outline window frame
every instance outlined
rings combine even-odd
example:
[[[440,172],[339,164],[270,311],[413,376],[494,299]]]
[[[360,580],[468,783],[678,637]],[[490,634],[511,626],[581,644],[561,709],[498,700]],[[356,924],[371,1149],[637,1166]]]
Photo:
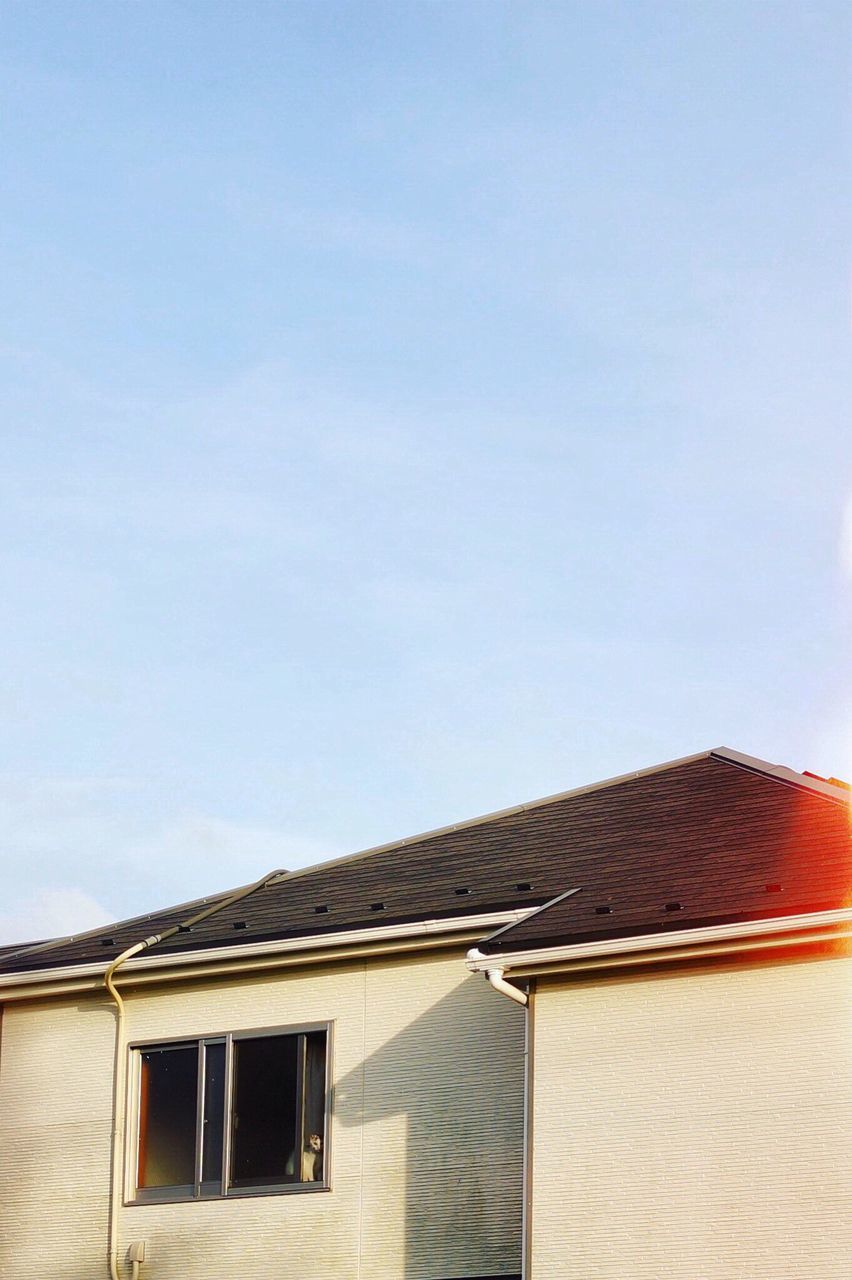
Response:
[[[134,1040],[128,1043],[124,1205],[128,1207],[172,1203],[205,1203],[268,1195],[316,1193],[331,1190],[331,1139],[333,1036],[333,1021],[318,1021],[197,1034]],[[322,1180],[314,1182],[290,1182],[259,1186],[229,1187],[231,1174],[234,1095],[234,1046],[238,1041],[277,1037],[296,1037],[319,1032],[326,1033]],[[194,1048],[198,1050],[198,1085],[196,1101],[195,1182],[181,1187],[140,1188],[138,1184],[140,1154],[142,1057],[143,1051],[169,1048]],[[217,1043],[225,1046],[224,1106],[222,1140],[222,1168],[221,1191],[201,1195],[201,1150],[203,1111],[204,1046]],[[298,1101],[302,1103],[300,1085]]]

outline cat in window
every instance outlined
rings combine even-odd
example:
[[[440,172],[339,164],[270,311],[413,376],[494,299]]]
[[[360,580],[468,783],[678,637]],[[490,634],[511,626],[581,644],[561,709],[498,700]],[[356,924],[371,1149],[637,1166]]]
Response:
[[[316,1133],[310,1133],[301,1152],[298,1170],[300,1182],[310,1182],[322,1180],[322,1136]],[[297,1153],[293,1151],[288,1159],[286,1167],[286,1175],[291,1178],[296,1172],[296,1157]]]
[[[309,1135],[301,1154],[301,1182],[311,1182],[320,1180],[322,1175],[322,1139],[319,1134],[313,1133]]]

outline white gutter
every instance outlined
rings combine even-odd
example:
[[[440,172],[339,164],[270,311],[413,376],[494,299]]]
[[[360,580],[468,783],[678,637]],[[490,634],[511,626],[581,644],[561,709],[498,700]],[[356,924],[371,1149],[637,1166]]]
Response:
[[[829,932],[824,929],[785,936],[772,935],[754,939],[729,939],[723,942],[701,944],[659,951],[636,952],[630,955],[601,956],[573,961],[564,960],[544,965],[538,964],[520,965],[512,969],[512,976],[517,979],[534,976],[575,973],[587,975],[606,970],[617,970],[720,957],[742,956],[810,945],[825,947],[852,940],[852,929],[834,928]]]
[[[467,965],[470,971],[487,973],[499,965],[501,976],[504,970],[527,966],[550,965],[565,961],[591,959],[601,956],[616,956],[639,952],[655,952],[701,944],[768,936],[824,928],[852,922],[852,907],[833,910],[727,924],[618,938],[608,938],[582,943],[522,950],[489,956],[474,948],[467,952]]]
[[[208,971],[217,967],[240,968],[243,963],[267,957],[273,964],[276,957],[298,956],[302,953],[331,953],[342,948],[381,946],[394,943],[403,944],[455,934],[481,934],[484,930],[521,921],[535,908],[516,909],[360,929],[353,929],[320,935],[309,935],[299,938],[203,948],[163,954],[151,953],[130,959],[122,965],[122,974],[155,977],[158,970],[187,969],[202,966]],[[100,985],[111,962],[105,961],[0,974],[0,997],[9,998],[5,992],[32,986],[48,988],[54,985],[70,984],[66,989],[73,990]]]

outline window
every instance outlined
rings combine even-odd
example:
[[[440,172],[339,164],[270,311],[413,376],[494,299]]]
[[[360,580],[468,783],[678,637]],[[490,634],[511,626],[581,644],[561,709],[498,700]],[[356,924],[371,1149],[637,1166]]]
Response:
[[[327,1071],[329,1027],[309,1027],[296,1030],[239,1033],[133,1047],[136,1095],[136,1138],[132,1197],[138,1201],[229,1196],[291,1190],[323,1189],[328,1186],[327,1153]]]

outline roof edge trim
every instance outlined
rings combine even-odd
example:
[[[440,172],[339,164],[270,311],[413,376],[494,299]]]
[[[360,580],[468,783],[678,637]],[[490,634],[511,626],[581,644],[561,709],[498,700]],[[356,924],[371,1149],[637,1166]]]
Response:
[[[720,747],[708,752],[709,756],[718,758],[786,784],[822,795],[846,807],[850,806],[850,792],[827,781],[805,775],[787,766],[773,764],[726,747]]]

